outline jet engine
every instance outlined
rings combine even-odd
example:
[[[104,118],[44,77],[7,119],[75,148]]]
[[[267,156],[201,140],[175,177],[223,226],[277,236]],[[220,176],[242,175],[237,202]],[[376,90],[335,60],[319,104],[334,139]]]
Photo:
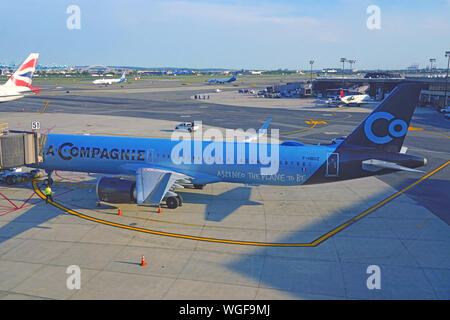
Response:
[[[96,191],[98,200],[110,203],[136,203],[136,182],[132,180],[121,177],[114,177],[106,176],[98,179],[96,187]]]

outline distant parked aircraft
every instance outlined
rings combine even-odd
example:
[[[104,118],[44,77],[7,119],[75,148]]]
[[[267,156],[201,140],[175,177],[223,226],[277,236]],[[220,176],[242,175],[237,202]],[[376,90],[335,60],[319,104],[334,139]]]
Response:
[[[374,102],[370,97],[369,95],[365,94],[359,94],[355,95],[349,95],[341,97],[338,96],[330,99],[326,100],[326,103],[329,104],[341,106],[341,105],[352,106],[359,106],[362,104],[374,103]]]
[[[349,92],[346,96],[344,89],[339,89],[339,95],[335,96],[323,101],[327,104],[337,106],[358,106],[358,107],[363,104],[376,103],[369,95],[356,92],[350,93]]]
[[[97,79],[93,81],[93,84],[107,85],[111,85],[114,83],[119,83],[123,82],[127,80],[125,76],[126,76],[126,73],[124,72],[121,77],[122,78],[116,79]]]
[[[211,79],[207,80],[207,83],[210,84],[219,84],[230,83],[236,80],[236,78],[237,72],[234,72],[232,77],[227,79]]]

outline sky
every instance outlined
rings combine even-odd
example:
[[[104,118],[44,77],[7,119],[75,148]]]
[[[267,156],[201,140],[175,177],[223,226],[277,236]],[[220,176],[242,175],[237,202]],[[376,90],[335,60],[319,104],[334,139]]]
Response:
[[[39,52],[39,64],[78,65],[105,65],[151,67],[251,69],[261,70],[288,69],[310,70],[309,60],[314,60],[313,69],[332,68],[341,68],[340,57],[357,60],[353,67],[363,69],[403,69],[413,64],[423,67],[428,66],[430,58],[435,58],[437,67],[446,67],[445,51],[450,50],[450,0],[291,0],[263,1],[247,0],[243,1],[233,0],[129,0],[125,1],[111,0],[1,0],[0,5],[0,35],[2,46],[0,53],[0,63],[20,63],[31,52]],[[73,5],[78,6],[80,14],[75,17],[73,11],[66,11]],[[379,19],[374,15],[373,6],[379,8]],[[80,24],[76,25],[78,16]],[[371,27],[367,26],[368,19]]]

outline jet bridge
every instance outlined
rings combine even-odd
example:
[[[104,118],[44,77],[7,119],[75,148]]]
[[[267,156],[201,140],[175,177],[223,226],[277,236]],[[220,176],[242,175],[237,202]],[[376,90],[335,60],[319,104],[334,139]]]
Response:
[[[0,170],[19,167],[29,165],[37,164],[43,161],[43,154],[45,145],[48,137],[44,134],[36,132],[22,131],[8,130],[8,125],[5,123],[0,123]]]

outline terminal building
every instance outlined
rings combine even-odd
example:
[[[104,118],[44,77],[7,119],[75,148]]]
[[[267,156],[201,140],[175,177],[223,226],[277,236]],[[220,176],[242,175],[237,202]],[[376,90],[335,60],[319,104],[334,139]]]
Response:
[[[445,78],[436,79],[429,79],[425,82],[427,88],[421,91],[420,102],[423,106],[429,105],[440,106],[450,106],[450,83],[447,83],[447,93],[446,90],[446,83]],[[446,98],[444,96],[446,92]]]
[[[328,92],[333,92],[333,90],[342,88],[351,91],[358,91],[358,88],[364,88],[365,93],[369,95],[379,102],[396,86],[401,83],[413,81],[423,83],[424,87],[419,98],[420,106],[446,106],[450,105],[450,83],[447,84],[446,101],[444,99],[446,83],[446,78],[441,77],[437,78],[412,77],[380,78],[343,78],[345,79],[334,77],[336,78],[320,78],[313,81],[313,92],[322,97],[327,97]]]
[[[266,88],[267,93],[270,97],[271,94],[279,94],[279,97],[302,97],[311,95],[311,90],[312,86],[310,82],[300,81],[298,82],[292,82],[284,84],[270,86]]]

